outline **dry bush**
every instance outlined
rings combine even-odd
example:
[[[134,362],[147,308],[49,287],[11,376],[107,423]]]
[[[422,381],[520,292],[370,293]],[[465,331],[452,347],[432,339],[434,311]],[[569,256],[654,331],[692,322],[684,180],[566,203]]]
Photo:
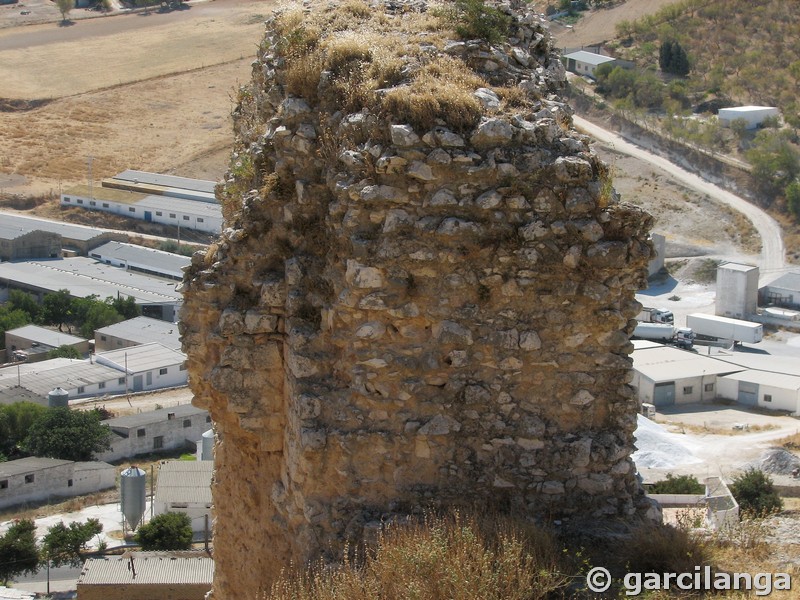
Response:
[[[327,69],[336,77],[349,74],[362,68],[363,63],[368,63],[372,61],[372,52],[365,41],[355,36],[333,38],[326,46],[326,57],[325,64]]]
[[[708,542],[690,534],[689,531],[667,525],[654,525],[638,528],[629,540],[619,548],[618,558],[629,572],[647,573],[652,572],[664,573],[669,572],[693,572],[696,566],[711,565],[712,551]]]
[[[390,525],[381,533],[376,550],[368,553],[363,561],[350,560],[337,569],[321,565],[304,574],[287,574],[274,586],[268,598],[275,600],[329,600],[345,598],[355,600],[423,598],[427,600],[533,600],[546,597],[565,586],[566,580],[559,567],[561,551],[548,532],[509,518],[467,518],[457,514],[448,518],[427,518],[423,524],[410,526]]]
[[[315,51],[286,57],[284,73],[286,89],[288,94],[306,99],[309,102],[313,103],[317,101],[318,88],[324,63],[320,51]]]

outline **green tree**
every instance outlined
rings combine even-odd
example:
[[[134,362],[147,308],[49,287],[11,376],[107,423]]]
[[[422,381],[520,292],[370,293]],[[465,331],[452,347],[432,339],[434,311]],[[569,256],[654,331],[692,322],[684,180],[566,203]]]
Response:
[[[35,456],[77,461],[89,461],[93,459],[94,453],[109,449],[111,433],[108,426],[101,424],[99,414],[95,411],[74,411],[66,407],[49,408],[47,413],[33,423],[22,445],[24,450]]]
[[[76,567],[81,566],[85,560],[83,554],[87,549],[87,543],[96,535],[102,532],[103,528],[98,519],[90,518],[85,523],[77,522],[71,522],[68,526],[61,522],[57,523],[48,529],[47,533],[42,540],[42,554],[53,566],[58,567],[65,565]]]
[[[63,289],[56,292],[46,294],[43,299],[42,304],[41,316],[43,323],[51,325],[57,325],[59,330],[62,331],[62,326],[70,321],[72,313],[72,308],[73,300],[68,289]]]
[[[62,15],[62,21],[67,23],[68,19],[68,15],[75,6],[75,0],[55,0],[58,8]]]
[[[47,413],[47,407],[27,401],[22,401],[0,406],[0,450],[9,457],[18,454],[18,447],[27,436],[30,429],[35,422]]]
[[[125,319],[131,319],[140,315],[141,311],[133,297],[129,296],[126,299],[118,298],[112,300],[112,306],[117,313]]]
[[[774,488],[771,478],[760,470],[751,467],[743,473],[736,477],[731,485],[730,490],[743,512],[751,514],[757,517],[763,517],[781,510],[784,504]]]
[[[800,221],[800,181],[796,180],[788,185],[784,191],[784,195],[786,199],[788,209],[795,218],[796,220]]]
[[[442,14],[449,21],[453,23],[456,33],[463,39],[482,39],[490,43],[497,43],[503,40],[508,34],[511,18],[507,15],[493,6],[489,6],[482,0],[454,0],[451,7],[444,10]]]
[[[82,357],[81,353],[73,346],[66,345],[62,345],[50,351],[47,355],[48,359],[61,358],[77,359],[81,359]]]
[[[191,520],[186,514],[177,512],[168,512],[156,516],[148,523],[141,526],[135,536],[136,543],[141,544],[142,550],[148,551],[171,550],[183,550],[191,548],[192,537]]]
[[[686,475],[675,476],[671,473],[667,473],[666,479],[657,482],[650,486],[649,492],[656,494],[705,494],[705,488],[694,476]]]
[[[0,581],[5,585],[12,579],[20,575],[37,572],[39,564],[39,556],[35,536],[35,525],[33,521],[28,519],[14,521],[4,535],[0,536]]]
[[[92,338],[96,330],[121,321],[123,320],[123,316],[118,313],[110,303],[94,301],[88,305],[88,309],[81,320],[79,327],[81,335],[86,338]]]
[[[9,309],[8,305],[0,306],[0,348],[5,347],[5,332],[27,325],[30,321],[28,314],[24,311],[19,309]]]
[[[39,319],[40,307],[36,299],[31,294],[18,290],[9,290],[8,306],[13,310],[20,310],[26,313],[29,318],[29,322],[35,322]]]
[[[767,130],[758,131],[751,148],[744,154],[752,166],[752,176],[758,190],[768,201],[772,200],[800,175],[800,155],[789,140],[790,132]]]

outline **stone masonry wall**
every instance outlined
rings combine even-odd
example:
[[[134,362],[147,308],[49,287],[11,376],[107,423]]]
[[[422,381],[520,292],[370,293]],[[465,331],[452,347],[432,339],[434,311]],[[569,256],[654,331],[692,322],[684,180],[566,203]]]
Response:
[[[434,59],[466,66],[486,84],[468,90],[481,112],[473,123],[449,121],[445,111],[426,129],[388,102],[392,90],[376,89],[358,110],[352,110],[353,69],[344,88],[331,60],[344,32],[331,25],[335,9],[327,5],[270,19],[250,83],[241,90],[236,115],[237,143],[227,183],[218,193],[225,207],[226,230],[207,252],[195,254],[185,280],[185,302],[181,326],[196,405],[209,409],[217,429],[215,486],[215,599],[255,597],[285,565],[336,553],[376,531],[382,521],[433,506],[461,505],[511,511],[537,518],[634,518],[645,509],[631,459],[637,406],[630,385],[629,335],[639,307],[633,293],[642,286],[652,248],[646,240],[652,219],[638,208],[620,203],[588,139],[571,129],[571,110],[553,94],[564,86],[564,72],[541,22],[521,6],[502,8],[513,17],[510,38],[496,45],[408,28],[422,13],[393,14],[376,5],[347,21],[348,31],[368,32],[381,25],[388,44],[405,48],[397,90]],[[314,97],[293,96],[300,56],[287,50],[298,37],[314,30],[321,17],[328,19],[302,58],[324,57]],[[379,53],[379,42],[360,61],[362,74]]]

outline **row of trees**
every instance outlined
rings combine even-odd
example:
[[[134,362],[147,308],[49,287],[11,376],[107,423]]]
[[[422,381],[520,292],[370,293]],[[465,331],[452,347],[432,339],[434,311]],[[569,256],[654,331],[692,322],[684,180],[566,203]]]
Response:
[[[17,576],[36,572],[45,565],[78,567],[84,563],[88,542],[95,536],[102,532],[103,526],[98,520],[89,518],[85,523],[73,522],[67,525],[62,522],[57,523],[48,529],[47,533],[42,539],[41,544],[37,544],[35,523],[29,519],[15,520],[6,532],[0,538],[0,580],[4,585]]]
[[[95,295],[84,298],[72,298],[68,289],[63,289],[56,292],[46,294],[40,305],[31,294],[16,290],[10,290],[8,301],[0,307],[0,335],[6,331],[32,323],[43,325],[57,326],[61,332],[65,325],[71,334],[74,327],[85,338],[91,338],[95,330],[140,315],[140,310],[133,298],[108,298],[101,300]]]
[[[26,456],[34,456],[76,461],[88,461],[93,460],[95,453],[108,449],[110,445],[111,430],[100,422],[110,416],[107,412],[99,410],[84,411],[72,410],[66,407],[50,408],[29,402],[18,402],[8,405],[0,406],[0,461],[10,458],[20,458]]]

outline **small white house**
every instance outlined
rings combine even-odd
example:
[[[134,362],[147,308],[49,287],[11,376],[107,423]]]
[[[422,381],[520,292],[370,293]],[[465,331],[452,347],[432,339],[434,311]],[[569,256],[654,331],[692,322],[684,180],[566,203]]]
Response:
[[[139,392],[186,385],[188,380],[188,373],[185,365],[186,355],[179,351],[167,347],[157,342],[146,344],[99,353],[95,355],[95,363],[116,369],[127,375],[126,391]]]
[[[188,404],[109,419],[102,422],[110,427],[114,436],[111,441],[111,449],[99,454],[98,458],[108,461],[113,461],[148,453],[195,446],[196,442],[209,427],[211,419],[207,411]]]
[[[153,508],[156,515],[171,512],[180,512],[186,514],[191,519],[193,532],[205,532],[207,517],[210,530],[212,515],[212,505],[211,486],[214,464],[210,461],[192,461],[174,460],[163,462],[160,467],[156,487]]]
[[[792,375],[756,370],[747,370],[720,377],[718,381],[718,393],[721,398],[733,400],[743,405],[778,411],[786,411],[795,416],[800,416],[800,377]]]
[[[48,458],[29,457],[21,459],[0,463],[0,509],[29,502],[49,501],[51,499],[82,495],[114,487],[116,474],[113,466],[104,462],[77,462]]]
[[[190,257],[127,243],[112,241],[92,249],[89,253],[90,257],[106,264],[149,275],[181,281],[183,277],[183,270],[189,266],[191,262]]]
[[[730,127],[733,122],[737,120],[744,120],[746,129],[754,129],[761,125],[767,117],[780,117],[780,111],[775,107],[753,106],[740,106],[720,109],[718,113],[719,124],[725,127]]]
[[[616,62],[613,57],[606,56],[583,50],[582,50],[563,55],[563,60],[566,70],[576,74],[590,77],[594,80],[596,68],[603,64]]]

